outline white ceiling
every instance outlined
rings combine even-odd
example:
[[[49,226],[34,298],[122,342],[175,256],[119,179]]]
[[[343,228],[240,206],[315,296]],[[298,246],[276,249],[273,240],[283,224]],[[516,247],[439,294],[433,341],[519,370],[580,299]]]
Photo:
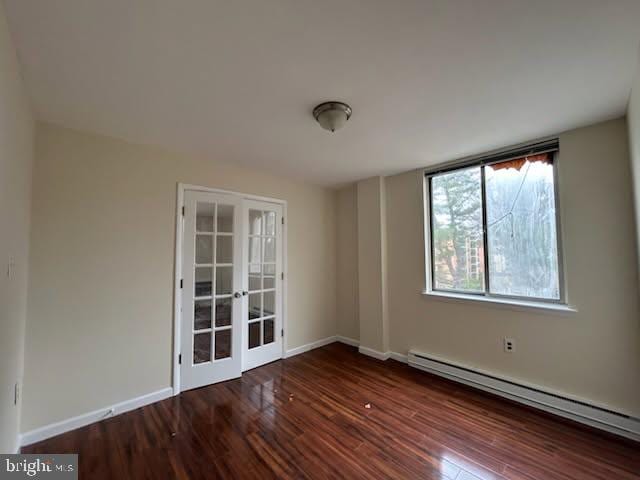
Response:
[[[5,0],[9,21],[38,118],[69,127],[102,133],[136,142],[253,166],[327,185],[434,164],[622,115],[627,103],[640,40],[640,0],[68,0]],[[334,99],[349,102],[355,113],[344,129],[334,134],[320,129],[310,114],[316,103]]]

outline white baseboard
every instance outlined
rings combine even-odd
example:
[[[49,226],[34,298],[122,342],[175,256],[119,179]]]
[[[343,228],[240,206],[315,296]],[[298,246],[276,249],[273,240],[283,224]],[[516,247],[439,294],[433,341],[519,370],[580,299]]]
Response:
[[[332,336],[323,339],[300,346],[286,351],[284,357],[285,358],[289,358],[294,356],[329,344],[337,341],[337,336]]]
[[[410,366],[516,401],[590,426],[635,440],[640,442],[640,419],[602,407],[595,405],[583,399],[570,398],[565,394],[550,391],[540,386],[528,384],[512,379],[499,376],[427,354],[409,351],[408,362]]]
[[[403,363],[408,363],[408,356],[406,355],[395,352],[389,352],[389,358]]]
[[[365,347],[359,346],[359,353],[369,356],[376,359],[385,361],[388,359],[392,359],[404,363],[408,363],[408,359],[407,355],[402,354],[392,351],[382,352],[372,349]]]
[[[358,350],[359,352],[360,353],[371,357],[380,360],[387,360],[390,356],[390,352],[382,352],[366,347],[360,346]]]
[[[336,338],[337,341],[354,347],[358,347],[360,343],[359,340],[354,339],[347,337],[338,335]]]
[[[20,445],[24,446],[32,444],[58,435],[135,409],[164,399],[173,395],[173,388],[169,387],[160,390],[90,412],[71,418],[44,426],[27,432],[20,435]]]

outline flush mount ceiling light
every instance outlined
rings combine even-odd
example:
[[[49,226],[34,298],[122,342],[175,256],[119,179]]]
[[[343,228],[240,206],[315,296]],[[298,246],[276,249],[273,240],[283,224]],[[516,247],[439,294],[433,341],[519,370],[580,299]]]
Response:
[[[331,101],[320,104],[313,109],[313,116],[323,129],[333,132],[342,128],[347,121],[351,117],[352,111],[350,106],[344,103],[335,101]]]

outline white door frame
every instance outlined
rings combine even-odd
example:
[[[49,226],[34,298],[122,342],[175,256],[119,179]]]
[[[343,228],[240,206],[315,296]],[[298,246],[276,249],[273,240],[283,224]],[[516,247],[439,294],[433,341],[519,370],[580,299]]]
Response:
[[[282,284],[282,327],[284,331],[282,346],[282,359],[285,355],[288,335],[287,310],[287,284],[288,280],[287,247],[287,201],[275,198],[259,196],[215,188],[182,183],[177,183],[177,190],[175,236],[174,281],[173,332],[172,371],[173,395],[177,395],[181,392],[180,383],[180,371],[179,356],[181,348],[181,327],[182,317],[181,313],[182,295],[181,283],[182,269],[182,254],[184,222],[184,218],[182,213],[184,205],[184,194],[186,190],[224,194],[238,196],[244,199],[254,200],[278,204],[283,206],[282,246],[283,250],[282,265],[284,277]]]

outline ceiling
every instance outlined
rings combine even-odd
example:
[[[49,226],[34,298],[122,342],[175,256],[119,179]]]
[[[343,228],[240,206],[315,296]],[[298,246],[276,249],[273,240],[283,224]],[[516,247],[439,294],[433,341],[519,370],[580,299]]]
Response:
[[[640,36],[640,1],[636,0],[219,0],[5,0],[10,26],[37,117],[48,122],[184,152],[263,169],[325,185],[336,185],[378,174],[388,174],[437,163],[540,137],[624,114],[637,59]],[[343,100],[353,106],[353,116],[344,129],[333,134],[321,129],[311,117],[313,106],[325,100]]]

